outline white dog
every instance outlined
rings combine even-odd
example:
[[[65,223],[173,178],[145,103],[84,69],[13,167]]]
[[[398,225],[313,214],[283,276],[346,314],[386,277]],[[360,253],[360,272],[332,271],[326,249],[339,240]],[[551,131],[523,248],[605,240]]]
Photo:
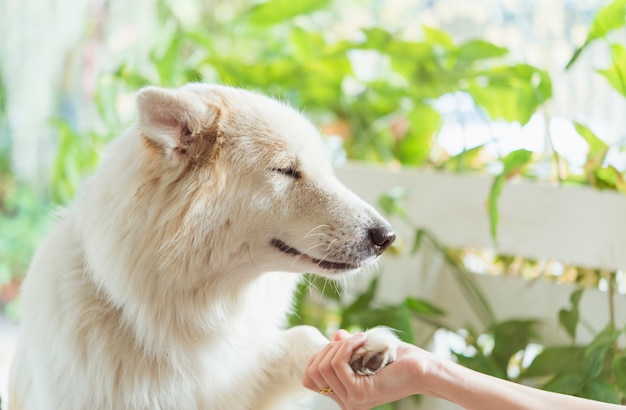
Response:
[[[298,275],[284,272],[312,272],[332,278],[374,262],[396,237],[385,220],[373,209],[344,187],[333,175],[320,135],[299,113],[271,99],[239,89],[201,84],[190,84],[179,89],[145,88],[137,96],[139,123],[112,143],[99,168],[38,250],[22,287],[22,332],[10,377],[10,410],[61,409],[176,409],[249,410],[294,408],[294,394],[304,393],[301,381],[308,358],[328,343],[318,330],[304,326],[283,330]],[[368,333],[368,343],[352,359],[358,373],[374,372],[394,359],[398,339],[376,328]]]

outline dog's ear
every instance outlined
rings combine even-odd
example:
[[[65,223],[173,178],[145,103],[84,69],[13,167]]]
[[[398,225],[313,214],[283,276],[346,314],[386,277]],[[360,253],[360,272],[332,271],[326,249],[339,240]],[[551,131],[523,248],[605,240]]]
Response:
[[[138,122],[141,132],[166,153],[178,152],[185,153],[187,146],[192,135],[199,135],[216,129],[215,123],[219,114],[219,107],[195,93],[185,90],[154,87],[145,87],[137,95]]]

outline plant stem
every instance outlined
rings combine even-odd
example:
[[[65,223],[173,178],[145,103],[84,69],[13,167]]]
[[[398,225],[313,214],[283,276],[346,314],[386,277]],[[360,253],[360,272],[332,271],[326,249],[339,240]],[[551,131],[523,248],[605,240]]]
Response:
[[[614,302],[616,279],[616,271],[610,272],[608,277],[609,283],[609,289],[608,293],[609,301],[609,317],[611,329],[614,330],[615,328],[615,300]]]

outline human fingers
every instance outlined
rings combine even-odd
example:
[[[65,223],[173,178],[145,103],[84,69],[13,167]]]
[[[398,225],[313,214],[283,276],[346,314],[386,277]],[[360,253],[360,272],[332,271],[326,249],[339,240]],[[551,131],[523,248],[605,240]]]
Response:
[[[322,361],[327,357],[328,357],[332,349],[336,348],[337,342],[330,342],[321,350],[317,353],[311,356],[306,367],[305,374],[303,380],[303,384],[305,387],[318,392],[322,389],[328,387],[325,382],[325,380],[320,371]]]
[[[345,408],[345,404],[341,398],[344,397],[343,388],[338,386],[336,382],[331,382],[333,383],[332,387],[326,380],[322,374],[321,370],[323,365],[322,364],[326,357],[334,355],[334,351],[339,347],[337,342],[330,342],[326,347],[316,354],[311,357],[307,366],[303,380],[303,386],[319,394],[325,395],[333,400],[343,409]],[[342,392],[338,395],[336,391]]]
[[[343,399],[347,398],[350,385],[345,383],[338,377],[338,373],[346,372],[354,374],[349,364],[349,360],[355,350],[365,342],[366,338],[365,333],[360,333],[350,337],[339,342],[335,342],[333,346],[319,363],[318,368],[320,374],[327,386],[329,386],[339,398]]]
[[[331,336],[331,340],[334,341],[340,341],[348,338],[352,336],[352,334],[347,331],[343,329],[340,329]]]
[[[318,364],[318,369],[327,386],[331,387],[339,396],[345,396],[345,388],[337,377],[336,372],[340,369],[342,364],[347,365],[352,352],[365,342],[365,334],[361,333],[349,337],[338,342],[334,342],[333,346]]]
[[[340,404],[342,404],[342,398],[344,398],[346,394],[346,389],[334,373],[331,362],[344,345],[338,342],[334,342],[327,354],[320,358],[321,360],[316,364],[317,372],[319,376],[319,382],[320,393],[329,395]]]
[[[303,380],[303,385],[309,389],[318,392],[331,388],[335,393],[332,398],[340,404],[340,400],[337,400],[338,396],[345,397],[346,389],[336,376],[334,367],[346,366],[351,371],[348,364],[349,359],[353,351],[365,342],[365,335],[361,333],[339,342],[332,342],[319,352],[311,357],[307,366]]]

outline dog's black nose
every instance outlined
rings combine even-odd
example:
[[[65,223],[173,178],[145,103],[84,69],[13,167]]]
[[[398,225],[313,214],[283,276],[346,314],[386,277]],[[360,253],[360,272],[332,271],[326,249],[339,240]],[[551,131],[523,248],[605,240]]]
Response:
[[[377,226],[379,227],[370,228],[368,232],[368,238],[370,242],[374,248],[377,256],[381,254],[393,243],[396,238],[395,233],[389,227],[385,226]]]

